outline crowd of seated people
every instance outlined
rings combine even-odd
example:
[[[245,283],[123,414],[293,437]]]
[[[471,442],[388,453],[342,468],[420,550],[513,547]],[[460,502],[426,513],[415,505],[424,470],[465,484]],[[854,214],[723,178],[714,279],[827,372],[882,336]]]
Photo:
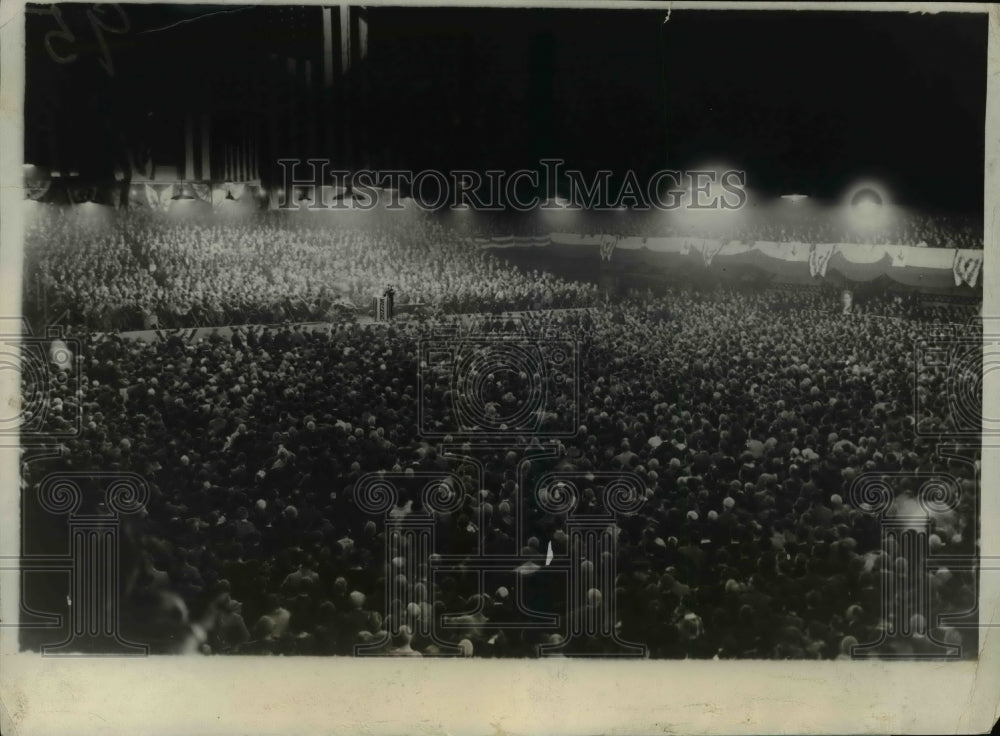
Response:
[[[400,302],[425,305],[435,311],[458,312],[480,309],[532,309],[597,303],[597,290],[593,285],[559,279],[547,273],[526,274],[488,254],[431,218],[414,212],[410,218],[387,218],[377,225],[368,220],[363,227],[338,225],[335,218],[308,218],[295,213],[262,213],[241,221],[189,222],[139,211],[117,212],[111,221],[92,218],[87,212],[54,209],[31,223],[26,238],[25,306],[29,311],[44,301],[47,315],[65,315],[61,322],[97,330],[125,330],[329,319],[341,305],[367,307],[373,297],[392,285]]]
[[[932,321],[968,322],[975,308],[960,303],[924,309],[918,299],[871,298],[862,314],[843,314],[836,291],[789,289],[684,291],[566,313],[538,312],[525,327],[538,340],[573,340],[580,356],[578,380],[524,375],[503,365],[479,382],[485,411],[508,416],[534,379],[545,384],[536,428],[505,440],[509,446],[547,447],[546,429],[573,425],[554,453],[520,465],[524,453],[492,448],[472,460],[448,454],[476,455],[475,440],[456,440],[454,377],[422,362],[421,341],[458,318],[411,316],[387,325],[240,328],[193,339],[179,330],[147,342],[84,332],[76,367],[46,395],[42,423],[54,433],[80,414],[83,431],[24,467],[26,499],[48,473],[66,470],[134,471],[149,480],[151,495],[143,513],[127,522],[124,620],[130,638],[166,652],[350,655],[359,647],[389,655],[537,656],[542,645],[568,654],[614,654],[621,646],[608,636],[568,637],[565,621],[597,611],[611,598],[616,636],[657,658],[844,659],[855,645],[876,641],[887,625],[881,590],[907,573],[901,549],[882,545],[876,498],[858,498],[851,485],[862,473],[885,474],[892,497],[891,513],[914,507],[921,473],[953,476],[960,491],[956,505],[930,514],[930,551],[954,557],[976,553],[977,468],[937,454],[935,437],[954,420],[946,369],[916,366],[912,352]],[[541,479],[553,471],[578,480],[580,510],[608,511],[600,480],[607,473],[640,478],[640,504],[610,529],[614,553],[573,552],[567,514],[541,502]],[[389,506],[389,519],[430,516],[440,551],[452,554],[446,569],[395,537],[385,514],[368,513],[357,497],[359,479],[382,472],[400,494]],[[932,614],[974,609],[975,574],[930,565],[925,574]],[[918,634],[887,644],[886,655],[941,653],[936,641],[975,652],[975,633],[932,620],[911,622]],[[524,602],[562,615],[562,624],[540,629],[501,625],[525,620]],[[583,596],[563,595],[547,568],[564,569],[568,559],[578,566]],[[452,504],[441,510],[422,497],[418,480],[444,476]],[[511,563],[482,578],[475,567],[480,545]],[[305,233],[286,244],[308,263],[312,247]],[[499,319],[480,329],[508,331],[518,326]],[[252,246],[277,257],[264,234]],[[161,258],[156,243],[134,258]],[[613,590],[598,584],[612,564]],[[206,292],[220,273],[205,271]]]
[[[817,222],[795,223],[782,223],[776,218],[768,217],[768,223],[756,223],[749,232],[741,233],[738,239],[745,242],[749,239],[777,242],[788,241],[869,245],[904,245],[925,247],[983,249],[982,223],[976,224],[972,218],[953,216],[932,216],[903,210],[884,224],[873,227],[842,217],[821,217]]]
[[[570,231],[585,234],[609,233],[635,237],[685,237],[751,244],[758,241],[773,242],[830,243],[866,245],[901,245],[946,248],[983,249],[983,226],[972,218],[946,215],[934,216],[901,210],[878,226],[870,226],[829,210],[805,215],[793,211],[791,216],[772,207],[763,214],[753,212],[748,216],[743,212],[713,212],[710,217],[656,210],[630,212],[627,216],[618,211],[598,212],[572,211],[572,219],[561,218],[558,210],[541,217],[533,212],[480,213],[471,227],[476,235],[488,237],[513,235],[522,236],[546,235],[554,231]]]
[[[60,322],[98,330],[125,330],[229,324],[257,324],[330,319],[342,308],[368,307],[372,297],[393,286],[400,306],[417,303],[440,313],[596,305],[599,296],[593,284],[558,278],[545,271],[527,273],[494,256],[486,255],[469,239],[468,227],[450,228],[428,213],[409,212],[407,216],[366,221],[362,226],[336,218],[307,217],[296,213],[259,213],[244,220],[186,221],[140,211],[117,212],[110,220],[95,218],[85,211],[54,208],[31,221],[26,237],[25,309],[61,316]],[[725,234],[726,239],[807,241],[818,238],[819,231],[798,231],[793,226],[772,223],[744,224]],[[481,234],[519,232],[516,218],[482,214],[475,219],[474,232]],[[661,225],[659,234],[719,236],[719,232],[687,224]],[[642,217],[618,218],[615,227],[632,228],[633,234],[651,234]],[[913,221],[905,232],[927,233],[935,227]],[[894,232],[877,236],[887,242],[907,241]],[[540,218],[528,218],[535,228],[545,226]],[[963,229],[945,230],[958,238]],[[845,233],[827,238],[851,239]]]

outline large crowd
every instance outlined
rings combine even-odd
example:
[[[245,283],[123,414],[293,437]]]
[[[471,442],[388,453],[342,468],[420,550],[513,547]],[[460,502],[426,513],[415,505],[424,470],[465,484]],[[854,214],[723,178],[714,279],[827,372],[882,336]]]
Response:
[[[85,210],[53,209],[30,223],[26,238],[25,305],[28,312],[44,311],[52,320],[93,330],[115,331],[231,324],[257,324],[333,319],[344,309],[368,308],[372,298],[392,286],[399,306],[419,305],[436,312],[545,308],[597,303],[597,289],[592,285],[559,279],[545,272],[527,274],[493,257],[422,212],[410,212],[409,216],[340,224],[344,218],[302,216],[298,213],[263,213],[237,221],[210,220],[194,222],[137,211],[118,212],[109,222]]]
[[[372,298],[392,286],[400,306],[417,305],[437,313],[531,309],[597,304],[595,285],[556,277],[544,271],[527,273],[477,248],[467,235],[551,230],[560,224],[546,217],[482,214],[457,228],[446,226],[445,220],[411,207],[403,216],[378,218],[376,213],[344,213],[337,217],[285,212],[258,213],[243,219],[192,221],[140,211],[120,211],[108,220],[84,208],[51,208],[30,222],[26,238],[25,307],[34,317],[95,330],[115,331],[228,324],[252,324],[332,320],[345,309],[367,308]],[[591,213],[576,217],[573,227],[635,235],[681,235],[745,241],[901,243],[956,247],[982,247],[982,238],[968,223],[913,216],[876,231],[854,231],[838,220],[807,221],[741,217],[733,221],[724,216],[677,221],[652,216]]]
[[[739,211],[714,210],[708,213],[686,213],[682,211],[638,210],[625,213],[618,211],[548,210],[543,218],[534,212],[522,213],[513,211],[477,217],[474,229],[477,235],[546,235],[554,229],[567,229],[584,234],[612,233],[617,235],[639,237],[684,237],[752,244],[759,241],[872,245],[900,245],[942,248],[983,249],[983,222],[972,217],[955,215],[929,215],[898,209],[882,221],[872,224],[861,218],[848,217],[835,209],[798,208],[794,203],[783,208],[772,206],[760,211],[750,205]]]
[[[392,655],[536,656],[544,644],[572,654],[609,654],[618,646],[610,636],[568,637],[566,622],[611,610],[618,639],[643,645],[651,658],[849,658],[852,646],[878,640],[887,622],[880,591],[907,572],[901,549],[882,545],[878,518],[851,489],[858,475],[875,472],[891,479],[892,513],[915,506],[920,474],[950,474],[961,490],[956,506],[929,515],[931,552],[958,556],[976,553],[977,468],[938,455],[934,436],[955,420],[948,371],[916,364],[913,350],[937,322],[974,335],[975,305],[890,296],[872,297],[846,315],[836,292],[819,289],[676,290],[594,307],[594,287],[514,271],[429,224],[410,234],[373,230],[363,237],[275,225],[228,229],[178,223],[156,229],[138,217],[99,235],[59,221],[34,234],[48,245],[35,259],[54,299],[75,312],[82,349],[37,409],[43,432],[62,432],[79,415],[83,431],[54,443],[46,457],[23,464],[28,492],[52,471],[135,471],[147,479],[152,493],[141,514],[126,521],[123,618],[129,638],[163,652],[350,655],[357,649]],[[260,304],[280,305],[293,294],[310,305],[321,301],[333,275],[351,296],[392,281],[419,300],[466,299],[481,311],[559,305],[582,309],[487,318],[476,330],[495,339],[523,326],[541,355],[550,341],[577,346],[579,373],[517,371],[500,358],[460,385],[461,376],[425,361],[422,343],[466,322],[444,313],[406,315],[388,325],[363,325],[348,317],[321,327],[246,327],[197,333],[163,327],[156,339],[134,340],[93,330],[92,313],[125,305],[177,314],[201,308],[203,320],[265,322]],[[554,472],[578,481],[580,512],[609,511],[599,478],[625,472],[642,483],[637,507],[607,528],[614,550],[572,549],[570,518],[542,496],[542,479]],[[543,398],[530,429],[504,426],[503,449],[462,438],[455,401],[473,383],[486,417],[515,416],[518,402]],[[448,565],[396,536],[385,514],[366,512],[358,482],[380,472],[399,492],[386,511],[391,520],[429,520]],[[931,566],[924,572],[934,614],[975,609],[975,574]],[[933,640],[975,649],[974,634],[933,620],[918,635],[890,643],[889,655],[934,654]],[[425,478],[445,477],[444,506],[432,504],[420,491]],[[574,597],[558,580],[570,560],[584,593]],[[536,628],[528,608],[562,615],[562,623]],[[509,560],[484,574],[477,569],[482,549]],[[549,457],[546,431],[569,427]],[[453,343],[455,365],[471,343]],[[540,450],[526,465],[521,446]]]

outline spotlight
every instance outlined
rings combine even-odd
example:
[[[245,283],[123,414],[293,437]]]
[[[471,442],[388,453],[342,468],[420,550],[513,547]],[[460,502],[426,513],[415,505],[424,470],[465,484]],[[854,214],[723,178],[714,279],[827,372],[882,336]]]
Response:
[[[845,199],[844,211],[851,226],[862,230],[873,231],[887,226],[891,221],[893,209],[891,205],[891,199],[885,187],[878,182],[869,181],[859,183],[850,190]]]
[[[881,195],[873,189],[868,187],[858,190],[851,199],[851,206],[863,212],[873,212],[883,205],[883,201]]]

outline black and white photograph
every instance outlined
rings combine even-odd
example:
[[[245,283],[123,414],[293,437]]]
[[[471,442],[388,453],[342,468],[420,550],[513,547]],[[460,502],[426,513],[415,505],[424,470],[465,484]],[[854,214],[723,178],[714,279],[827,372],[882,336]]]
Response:
[[[921,684],[997,667],[988,650],[1000,570],[992,523],[1000,415],[989,399],[1000,357],[994,228],[1000,223],[993,120],[997,14],[986,5],[702,7],[695,3],[218,5],[65,2],[21,4],[4,39],[4,171],[1,451],[6,461],[0,572],[4,655],[45,668],[223,667],[273,680],[320,671],[408,684],[442,668],[480,698],[519,684],[512,674],[485,685],[473,672],[617,672],[665,687],[694,669],[707,687],[732,673],[799,673],[785,678],[912,677]],[[900,693],[882,716],[823,722],[832,705],[800,704],[792,721],[746,719],[749,731],[850,729],[857,733],[988,730],[997,716],[997,695],[956,685],[966,702],[938,703],[936,720],[914,722]],[[36,720],[55,708],[28,707],[7,675],[0,699],[11,734],[58,732]],[[694,732],[685,714],[674,721],[600,719],[565,732]],[[189,713],[163,705],[148,733],[208,733]],[[564,732],[547,718],[493,723],[482,705],[484,733]],[[129,704],[84,726],[122,730]],[[402,715],[379,721],[364,732],[404,732]]]

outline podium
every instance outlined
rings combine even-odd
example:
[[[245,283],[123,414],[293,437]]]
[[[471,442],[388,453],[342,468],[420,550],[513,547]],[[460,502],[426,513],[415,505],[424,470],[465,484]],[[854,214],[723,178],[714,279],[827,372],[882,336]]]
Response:
[[[375,321],[380,322],[390,321],[394,313],[394,290],[390,288],[385,291],[382,295],[373,297],[373,314]]]
[[[598,277],[598,285],[601,292],[605,298],[614,298],[618,296],[620,289],[620,279],[617,273],[602,264]]]

